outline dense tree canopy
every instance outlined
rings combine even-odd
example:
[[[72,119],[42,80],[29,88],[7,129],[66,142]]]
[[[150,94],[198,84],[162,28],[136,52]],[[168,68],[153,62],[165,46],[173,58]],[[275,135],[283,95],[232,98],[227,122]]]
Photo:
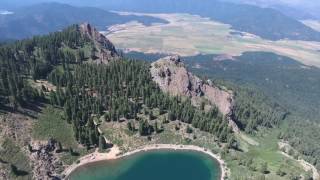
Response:
[[[120,121],[120,119],[138,119],[137,114],[142,112],[142,107],[146,106],[150,109],[156,108],[161,109],[161,113],[168,113],[169,120],[173,121],[177,120],[191,124],[195,127],[200,129],[217,135],[222,142],[226,142],[232,135],[231,131],[228,127],[228,123],[215,107],[208,112],[193,107],[190,100],[183,100],[178,97],[172,97],[163,93],[153,81],[149,72],[149,64],[137,61],[124,60],[122,61],[113,62],[108,65],[102,65],[84,64],[75,66],[73,73],[68,69],[62,74],[53,71],[49,76],[49,80],[57,86],[57,91],[51,93],[51,103],[60,106],[64,106],[66,117],[74,126],[76,137],[81,143],[92,145],[96,143],[97,135],[93,120],[93,116],[100,116],[104,115],[106,121]],[[149,135],[156,127],[151,126],[147,120],[139,120],[139,131],[141,135]],[[148,112],[149,120],[153,119],[151,112]]]
[[[64,109],[66,120],[73,125],[75,136],[79,143],[84,144],[89,148],[100,144],[101,138],[93,117],[103,117],[107,121],[115,121],[135,119],[139,121],[139,131],[141,136],[149,135],[155,131],[160,132],[162,127],[157,123],[150,123],[154,118],[152,111],[144,113],[148,115],[149,120],[141,120],[136,115],[142,112],[144,106],[150,109],[159,109],[160,114],[166,114],[170,121],[179,121],[190,124],[194,127],[215,134],[221,142],[227,142],[233,136],[226,120],[216,107],[206,112],[193,106],[190,100],[177,97],[172,97],[162,92],[153,81],[150,74],[148,63],[123,59],[104,65],[96,65],[88,61],[92,55],[91,51],[95,48],[92,42],[80,33],[79,28],[76,24],[63,31],[14,43],[0,47],[1,78],[0,95],[2,106],[23,107],[24,103],[31,103],[47,97],[51,104]],[[48,91],[44,86],[41,90],[33,88],[31,81],[44,79],[56,86],[56,90]],[[129,124],[131,130],[135,129],[134,124]]]

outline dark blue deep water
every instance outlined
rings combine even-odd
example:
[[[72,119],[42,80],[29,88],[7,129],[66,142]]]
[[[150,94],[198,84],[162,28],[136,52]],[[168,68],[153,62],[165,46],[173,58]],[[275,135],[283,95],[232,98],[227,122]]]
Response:
[[[190,151],[171,151],[152,151],[140,153],[116,160],[95,163],[80,167],[73,172],[70,177],[71,180],[216,180],[220,179],[220,168],[218,162],[207,155],[202,153]]]

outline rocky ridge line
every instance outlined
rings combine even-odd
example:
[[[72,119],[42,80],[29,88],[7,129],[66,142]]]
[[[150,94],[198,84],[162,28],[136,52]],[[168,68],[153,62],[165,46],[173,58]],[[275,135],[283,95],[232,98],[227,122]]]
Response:
[[[95,61],[97,64],[101,64],[102,63],[107,64],[111,61],[114,60],[118,60],[120,57],[116,50],[115,46],[113,45],[111,41],[110,41],[102,34],[96,29],[88,23],[81,23],[79,27],[80,33],[91,40],[94,44],[95,48],[95,57],[96,55]]]
[[[170,94],[174,96],[185,96],[191,98],[192,104],[199,107],[203,99],[208,100],[211,104],[216,106],[219,110],[228,120],[230,125],[235,132],[240,132],[236,124],[232,119],[233,113],[234,101],[233,92],[221,89],[209,80],[206,82],[202,80],[198,77],[187,71],[184,64],[181,60],[179,56],[168,56],[157,61],[151,64],[150,71],[153,79],[159,86],[161,90]]]

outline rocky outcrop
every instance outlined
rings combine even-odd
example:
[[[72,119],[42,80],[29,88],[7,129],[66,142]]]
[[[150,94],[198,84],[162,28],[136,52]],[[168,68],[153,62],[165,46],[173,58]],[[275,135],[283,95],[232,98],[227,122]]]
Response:
[[[9,174],[6,170],[5,172],[6,167],[4,167],[8,164],[2,163],[0,161],[0,179],[5,180],[9,179]]]
[[[50,138],[47,142],[37,141],[33,141],[31,136],[32,132],[32,127],[33,123],[31,118],[25,115],[16,113],[8,113],[8,114],[0,116],[0,137],[9,138],[13,142],[20,148],[22,153],[26,155],[30,161],[28,161],[33,170],[32,174],[34,179],[39,180],[45,180],[60,179],[59,177],[63,169],[63,164],[59,159],[60,155],[58,150],[60,149],[59,145],[60,144]],[[11,169],[10,162],[7,162],[0,157],[0,179],[10,179],[10,172],[7,170]],[[0,151],[2,150],[1,143],[0,144]],[[26,113],[29,111],[23,111]]]
[[[106,64],[113,60],[118,60],[119,58],[119,56],[116,50],[114,45],[103,35],[96,30],[95,28],[88,23],[84,23],[80,25],[80,30],[81,34],[88,38],[93,42],[94,42],[95,50],[95,62],[99,64],[103,63]]]
[[[39,180],[56,179],[60,179],[60,175],[63,170],[63,165],[61,161],[59,159],[56,154],[57,144],[57,142],[49,138],[48,142],[35,142],[31,145],[30,154],[30,158],[33,163],[33,173],[34,177],[32,178]]]
[[[221,113],[231,120],[230,125],[234,126],[233,120],[231,122],[233,103],[233,95],[231,91],[224,90],[214,85],[211,81],[205,82],[196,76],[191,73],[187,71],[179,56],[168,56],[170,57],[163,58],[153,63],[152,63],[150,71],[153,79],[159,86],[163,91],[175,96],[186,96],[191,98],[192,102],[195,106],[199,106],[201,102],[205,99],[209,101],[213,105],[217,106]],[[236,130],[238,128],[232,127]]]

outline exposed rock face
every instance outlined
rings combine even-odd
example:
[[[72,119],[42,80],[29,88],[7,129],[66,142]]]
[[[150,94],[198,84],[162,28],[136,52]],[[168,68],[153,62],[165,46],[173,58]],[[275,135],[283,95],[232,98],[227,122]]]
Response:
[[[202,102],[203,98],[206,99],[214,105],[217,106],[221,113],[231,120],[232,115],[233,101],[233,97],[232,92],[223,90],[216,86],[210,81],[206,82],[202,81],[201,79],[189,72],[187,70],[184,65],[181,61],[180,57],[176,56],[171,56],[159,60],[153,63],[152,63],[150,71],[154,81],[158,84],[163,91],[168,93],[172,95],[186,96],[191,98],[194,105],[197,106]],[[230,125],[233,126],[233,122],[231,121]],[[232,128],[237,129],[236,126]]]
[[[112,60],[118,60],[119,58],[119,56],[116,50],[114,45],[103,35],[100,33],[93,27],[89,24],[88,23],[84,23],[80,25],[80,32],[85,36],[94,42],[95,47],[96,51],[95,54],[96,58],[96,62],[99,64],[103,63],[107,64],[108,63]]]
[[[0,162],[0,179],[4,180],[8,180],[7,179],[9,180],[9,175],[8,172],[5,171],[5,166],[6,164]]]
[[[34,169],[33,167],[33,171],[34,179],[40,180],[55,179],[60,179],[58,174],[61,174],[63,165],[55,153],[56,147],[57,142],[51,139],[47,142],[34,142],[32,145],[32,151],[30,155],[30,158],[33,163]]]
[[[23,153],[27,156],[30,161],[30,164],[33,170],[33,179],[40,180],[59,179],[60,174],[63,170],[63,165],[59,159],[59,155],[56,151],[58,143],[52,139],[46,142],[33,141],[31,137],[32,129],[32,120],[28,117],[21,114],[9,113],[5,116],[0,117],[0,137],[6,137],[12,139],[21,149]],[[0,179],[9,179],[9,172],[5,171],[5,166],[7,167],[11,165],[0,158]],[[32,149],[31,152],[28,147],[30,145]],[[1,144],[0,149],[1,151]]]

